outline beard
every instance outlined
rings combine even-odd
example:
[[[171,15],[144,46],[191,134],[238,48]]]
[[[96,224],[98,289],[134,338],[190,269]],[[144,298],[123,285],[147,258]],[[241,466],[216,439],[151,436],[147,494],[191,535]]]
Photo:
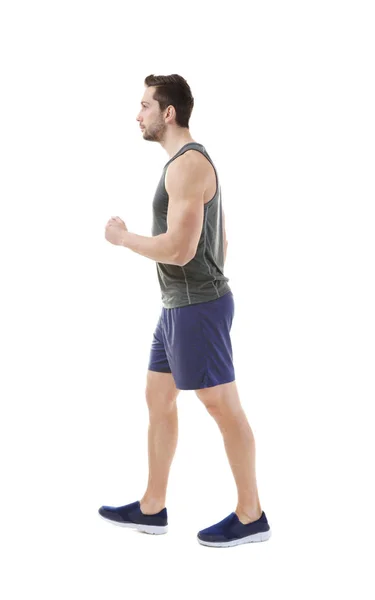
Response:
[[[166,129],[166,125],[162,119],[160,118],[157,122],[152,124],[148,127],[147,127],[143,133],[143,139],[150,141],[160,142],[164,140],[164,137]]]

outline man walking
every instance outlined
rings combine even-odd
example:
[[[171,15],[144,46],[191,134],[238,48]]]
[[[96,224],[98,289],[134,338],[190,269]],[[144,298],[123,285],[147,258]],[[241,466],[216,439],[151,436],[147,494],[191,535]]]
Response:
[[[180,390],[193,390],[216,421],[221,432],[238,493],[238,502],[235,511],[218,523],[198,532],[198,542],[208,546],[227,546],[267,540],[272,532],[259,502],[255,469],[255,444],[253,434],[241,405],[236,385],[230,333],[234,312],[234,298],[224,273],[227,244],[220,185],[216,168],[203,145],[194,141],[189,132],[189,121],[194,103],[190,88],[185,79],[178,75],[162,76],[149,75],[145,80],[145,89],[137,119],[145,140],[159,142],[170,158],[164,167],[153,201],[153,217],[152,238],[129,232],[123,220],[113,216],[106,225],[105,236],[110,243],[121,245],[156,262],[163,307],[153,337],[147,374],[146,397],[149,410],[148,452],[149,464],[148,486],[141,500],[119,507],[101,506],[99,515],[116,524],[154,534],[168,532],[166,493],[170,468],[177,445],[178,425],[176,400]]]

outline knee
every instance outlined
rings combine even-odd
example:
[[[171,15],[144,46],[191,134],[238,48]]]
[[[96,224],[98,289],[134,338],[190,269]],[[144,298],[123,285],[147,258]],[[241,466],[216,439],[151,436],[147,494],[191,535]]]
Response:
[[[216,417],[223,413],[224,407],[224,403],[223,399],[220,394],[214,391],[213,388],[204,388],[206,389],[196,390],[195,392],[197,396],[211,416]]]
[[[163,373],[148,371],[145,388],[145,395],[147,404],[150,412],[153,413],[168,412],[176,408],[176,401],[179,391],[176,386],[173,377],[171,373]]]
[[[145,394],[146,402],[150,413],[168,413],[176,407],[176,403],[177,395],[172,393],[168,393],[157,391],[151,388],[146,387]]]

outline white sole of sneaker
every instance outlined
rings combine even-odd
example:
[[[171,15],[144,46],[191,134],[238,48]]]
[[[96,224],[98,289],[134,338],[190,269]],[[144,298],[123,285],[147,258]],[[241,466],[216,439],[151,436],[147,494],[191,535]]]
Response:
[[[260,542],[267,541],[271,536],[271,530],[255,534],[242,538],[226,542],[216,542],[218,543],[212,542],[204,541],[197,537],[199,543],[206,546],[215,547],[229,547],[247,543],[256,542]]]
[[[99,517],[108,522],[118,526],[134,529],[142,532],[154,535],[163,534],[168,533],[168,526],[152,526],[143,524],[129,523],[123,523],[111,520],[106,518],[99,514]]]

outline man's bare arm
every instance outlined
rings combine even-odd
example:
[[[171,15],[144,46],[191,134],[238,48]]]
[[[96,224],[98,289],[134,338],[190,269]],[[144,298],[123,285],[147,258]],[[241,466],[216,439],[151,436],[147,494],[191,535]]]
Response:
[[[180,157],[169,166],[165,180],[165,184],[169,199],[167,222],[168,231],[179,247],[180,263],[182,267],[195,257],[202,231],[204,216],[204,195],[205,187],[204,183],[205,165],[199,156],[194,153],[190,155],[186,153]]]
[[[167,232],[153,237],[143,236],[127,231],[125,231],[122,245],[141,255],[157,262],[175,265],[180,265],[179,254],[179,247],[174,238]]]
[[[169,166],[165,183],[169,198],[167,218],[167,232],[153,237],[142,236],[126,231],[124,232],[122,245],[148,258],[161,263],[183,266],[195,256],[203,225],[204,204],[203,199],[204,191],[202,162],[194,156],[183,155]]]

